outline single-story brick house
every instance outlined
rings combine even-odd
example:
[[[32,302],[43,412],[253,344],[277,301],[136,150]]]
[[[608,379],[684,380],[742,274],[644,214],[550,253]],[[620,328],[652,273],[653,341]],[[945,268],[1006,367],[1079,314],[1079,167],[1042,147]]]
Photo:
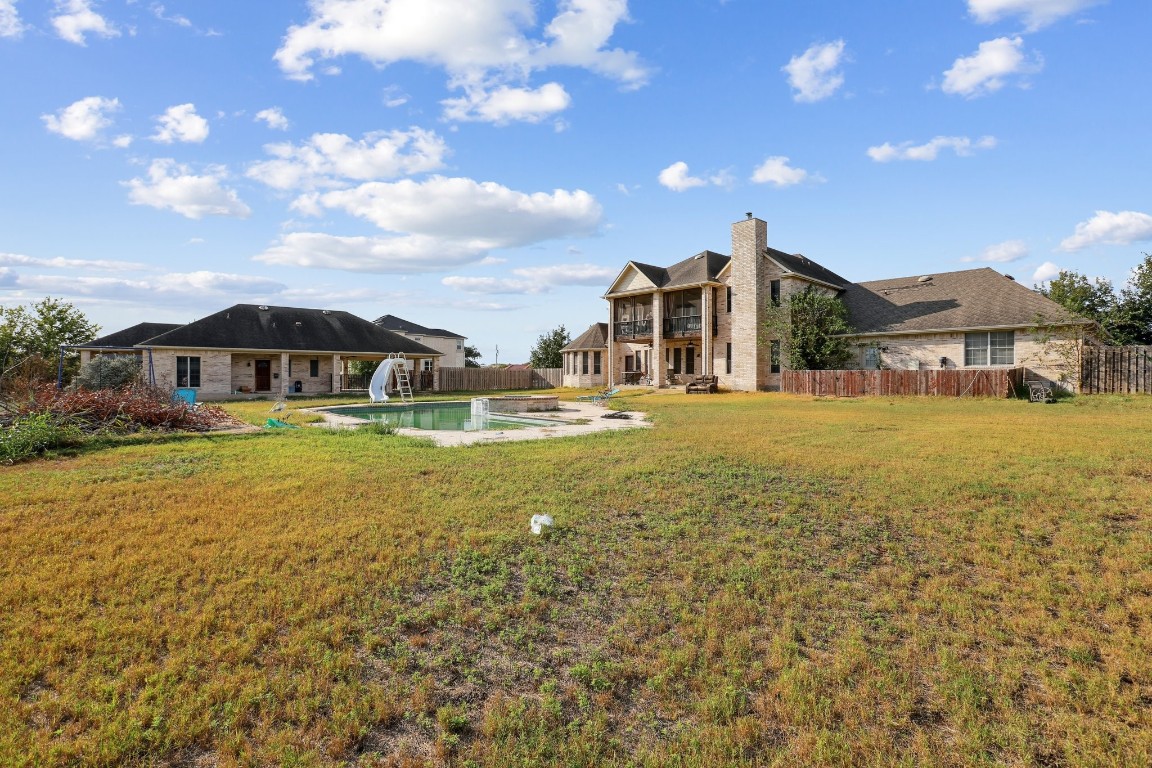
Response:
[[[1025,366],[1036,375],[1055,382],[1076,374],[1059,344],[1076,347],[1092,335],[1095,326],[1087,319],[1071,316],[1063,307],[994,270],[985,268],[854,283],[800,254],[789,254],[767,246],[767,223],[750,215],[732,225],[732,256],[705,251],[665,268],[630,260],[602,296],[608,303],[607,382],[624,385],[645,378],[660,386],[680,384],[696,375],[717,375],[721,387],[737,390],[778,389],[782,365],[779,340],[770,337],[766,327],[768,308],[809,287],[841,298],[848,309],[857,368],[1004,368]]]
[[[435,379],[442,353],[345,311],[239,304],[185,325],[142,323],[79,346],[82,364],[98,354],[138,354],[160,387],[192,387],[204,399],[240,393],[264,393],[282,398],[289,393],[322,394],[341,392],[348,361],[378,361],[394,354],[403,354],[412,370],[431,370]]]

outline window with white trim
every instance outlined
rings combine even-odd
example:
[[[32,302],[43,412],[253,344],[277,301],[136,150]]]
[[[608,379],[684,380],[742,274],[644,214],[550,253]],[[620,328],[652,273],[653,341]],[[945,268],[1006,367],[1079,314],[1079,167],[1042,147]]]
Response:
[[[965,334],[964,361],[965,366],[1014,365],[1014,330],[1004,332],[977,332]]]

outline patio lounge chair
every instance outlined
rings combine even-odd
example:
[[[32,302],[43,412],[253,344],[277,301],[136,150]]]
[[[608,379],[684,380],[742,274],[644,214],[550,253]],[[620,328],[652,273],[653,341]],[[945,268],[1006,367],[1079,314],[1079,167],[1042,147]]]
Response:
[[[612,387],[590,395],[578,396],[576,400],[601,404],[620,392],[620,387]]]

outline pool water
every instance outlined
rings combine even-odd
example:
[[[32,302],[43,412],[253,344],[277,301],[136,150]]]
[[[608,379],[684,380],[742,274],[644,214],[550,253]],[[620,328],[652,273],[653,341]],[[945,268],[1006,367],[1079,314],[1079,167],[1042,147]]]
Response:
[[[331,412],[371,421],[378,421],[398,427],[428,430],[472,431],[470,402],[444,403],[430,403],[332,408]],[[507,414],[490,413],[488,420],[488,430],[502,430],[519,428],[564,425],[561,421]]]

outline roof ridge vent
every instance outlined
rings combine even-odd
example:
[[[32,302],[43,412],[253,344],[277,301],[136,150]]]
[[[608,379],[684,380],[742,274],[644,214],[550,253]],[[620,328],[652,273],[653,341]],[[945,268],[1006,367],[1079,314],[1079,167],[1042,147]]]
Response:
[[[920,283],[927,283],[933,281],[933,276],[929,275],[918,277],[917,282]]]
[[[268,305],[259,305],[258,308],[260,310],[266,311],[270,308],[269,307]]]

